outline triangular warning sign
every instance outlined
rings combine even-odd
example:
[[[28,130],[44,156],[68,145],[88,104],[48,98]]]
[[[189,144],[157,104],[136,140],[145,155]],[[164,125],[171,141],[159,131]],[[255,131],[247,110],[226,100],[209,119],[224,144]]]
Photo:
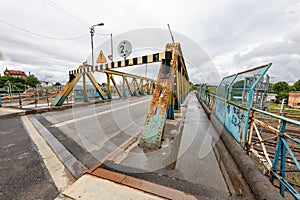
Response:
[[[102,50],[101,49],[97,59],[97,63],[106,63],[107,61]]]

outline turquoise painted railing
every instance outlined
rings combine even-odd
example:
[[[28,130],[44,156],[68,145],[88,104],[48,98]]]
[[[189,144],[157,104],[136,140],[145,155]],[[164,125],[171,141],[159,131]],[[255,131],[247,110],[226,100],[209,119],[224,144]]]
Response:
[[[265,167],[268,170],[264,173],[270,175],[270,181],[275,184],[274,180],[277,180],[280,186],[280,192],[283,197],[287,191],[296,199],[300,199],[299,191],[295,189],[293,180],[287,178],[287,173],[294,173],[299,174],[300,170],[300,165],[298,161],[300,155],[299,151],[300,147],[300,122],[286,117],[281,116],[265,111],[251,107],[249,115],[249,120],[245,123],[247,123],[245,146],[240,146],[249,154],[255,155]],[[216,114],[216,106],[217,102],[232,106],[238,109],[238,113],[249,109],[246,106],[240,105],[226,99],[221,98],[213,94],[205,93],[205,90],[199,88],[197,94],[199,99],[207,105],[212,110],[212,114]],[[287,125],[290,126],[299,127],[298,130],[299,134],[297,138],[287,132]],[[263,122],[257,116],[267,116],[278,125],[279,123],[279,129],[273,124]],[[261,154],[256,149],[258,144],[261,148]],[[224,120],[229,120],[225,118],[231,115],[226,115]],[[271,132],[271,133],[266,134],[267,130]],[[274,155],[272,160],[270,154]],[[273,146],[275,143],[275,151]],[[289,158],[286,157],[288,153]]]

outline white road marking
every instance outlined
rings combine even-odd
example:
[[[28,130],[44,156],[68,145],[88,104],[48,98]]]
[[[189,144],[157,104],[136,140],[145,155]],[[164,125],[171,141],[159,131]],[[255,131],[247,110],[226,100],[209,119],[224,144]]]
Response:
[[[51,126],[52,127],[59,127],[72,123],[83,120],[95,117],[96,116],[97,116],[109,113],[115,111],[130,107],[135,105],[150,101],[152,100],[150,99],[146,99],[148,100],[144,100],[139,102],[134,103],[124,106],[119,107],[114,109],[108,110],[92,115],[85,116],[73,119],[58,123]]]

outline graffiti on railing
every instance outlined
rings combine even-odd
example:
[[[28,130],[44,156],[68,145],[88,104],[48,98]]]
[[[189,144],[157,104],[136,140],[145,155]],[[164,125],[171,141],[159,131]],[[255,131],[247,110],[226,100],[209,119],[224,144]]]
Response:
[[[266,73],[270,67],[272,63],[258,67],[242,72],[228,76],[223,78],[216,91],[216,96],[218,97],[216,100],[216,116],[219,120],[241,145],[244,149],[248,125],[250,109],[253,104],[253,99],[254,91],[256,86]],[[244,109],[240,109],[242,106]],[[224,99],[225,101],[220,100]]]
[[[233,107],[233,113],[231,119],[231,123],[232,123],[234,127],[238,128],[238,132],[242,131],[241,130],[242,120],[244,116],[243,113],[241,113],[239,109],[235,107]],[[228,110],[228,111],[230,115],[230,105],[227,106]]]

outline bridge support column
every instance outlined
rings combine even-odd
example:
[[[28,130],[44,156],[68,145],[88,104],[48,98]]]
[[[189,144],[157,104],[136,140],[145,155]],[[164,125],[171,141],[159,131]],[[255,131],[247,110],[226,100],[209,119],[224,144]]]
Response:
[[[123,97],[127,97],[127,93],[125,85],[125,78],[126,77],[122,76],[123,81],[122,84],[122,89]]]
[[[83,73],[83,90],[84,102],[88,102],[89,101],[88,98],[88,94],[86,84],[86,75],[87,74]]]
[[[167,115],[167,119],[174,119],[175,102],[175,100],[173,92],[169,92],[171,93],[170,95],[168,108]]]
[[[87,72],[86,74],[92,83],[93,85],[96,89],[96,90],[101,98],[102,99],[104,100],[105,99],[104,92],[99,85],[95,79],[92,73],[93,72]]]
[[[144,95],[144,90],[143,81],[141,78],[139,85],[139,93],[140,95]]]
[[[131,96],[133,96],[133,93],[132,88],[131,88],[129,83],[126,77],[124,78],[126,79],[124,79],[127,86],[127,89]]]
[[[162,59],[162,61],[157,80],[152,97],[142,136],[140,141],[140,145],[146,150],[155,150],[160,148],[166,121],[166,119],[174,119],[175,101],[176,99],[177,103],[176,107],[179,109],[182,97],[185,97],[184,91],[181,88],[184,83],[189,80],[187,72],[179,43],[171,43],[167,44],[165,52],[165,59]],[[181,78],[184,72],[185,77]]]
[[[114,86],[114,87],[118,94],[120,98],[122,97],[121,93],[119,89],[113,76],[113,75],[110,74],[110,78]]]
[[[67,97],[73,89],[82,76],[82,74],[78,74],[74,75],[75,74],[69,74],[69,80],[68,82],[63,88],[53,101],[51,105],[54,106],[61,106]],[[79,68],[80,69],[82,66],[79,67]]]
[[[133,89],[133,95],[136,96],[137,96],[138,86],[137,82],[135,78],[134,77],[132,81]]]
[[[107,97],[108,99],[112,99],[111,90],[110,78],[110,74],[106,73],[107,77]]]

